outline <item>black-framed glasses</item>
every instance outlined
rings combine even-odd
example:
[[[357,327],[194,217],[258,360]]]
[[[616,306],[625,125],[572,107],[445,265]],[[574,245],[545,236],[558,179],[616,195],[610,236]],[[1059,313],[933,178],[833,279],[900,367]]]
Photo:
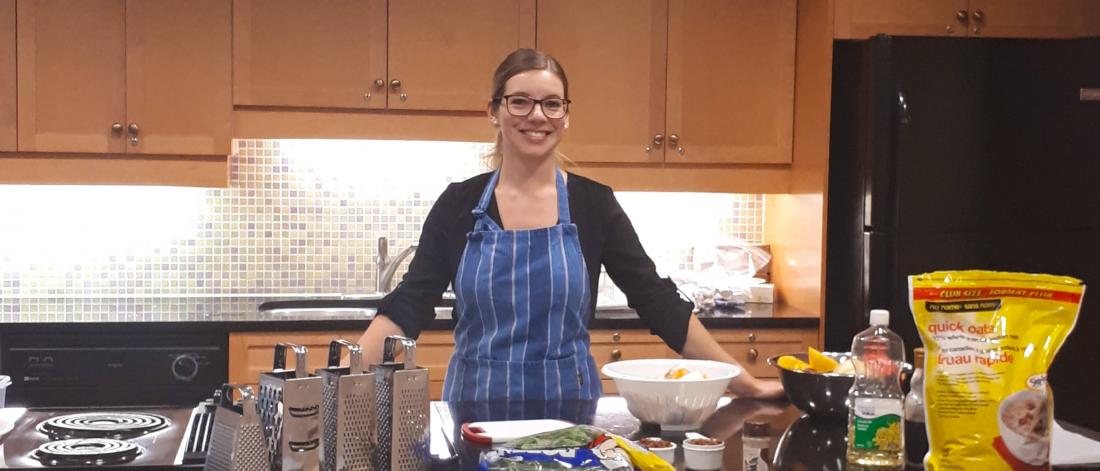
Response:
[[[509,114],[518,117],[527,117],[534,109],[535,105],[539,105],[543,113],[547,118],[556,119],[564,117],[567,112],[570,100],[562,98],[548,98],[539,100],[523,95],[505,95],[496,99],[497,102],[504,101],[505,107]]]

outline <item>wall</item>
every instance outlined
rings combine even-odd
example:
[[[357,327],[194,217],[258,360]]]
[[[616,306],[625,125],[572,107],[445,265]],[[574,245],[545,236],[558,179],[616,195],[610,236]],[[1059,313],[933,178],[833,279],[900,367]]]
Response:
[[[88,298],[82,309],[102,308],[102,312],[143,311],[142,301],[119,301],[134,298],[209,297],[310,295],[373,292],[377,282],[374,267],[378,237],[387,236],[392,254],[416,240],[424,217],[446,184],[483,172],[487,144],[454,142],[295,140],[242,140],[234,143],[228,189],[113,186],[0,186],[0,314],[7,320],[57,319],[57,308],[72,310],[71,297]],[[693,244],[722,237],[736,237],[753,243],[763,242],[764,211],[762,195],[618,192],[617,196],[662,272],[691,268]]]

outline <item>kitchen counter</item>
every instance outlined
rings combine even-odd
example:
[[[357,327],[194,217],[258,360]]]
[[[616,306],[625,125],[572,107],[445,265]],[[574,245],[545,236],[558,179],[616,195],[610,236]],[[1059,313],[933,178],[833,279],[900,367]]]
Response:
[[[773,470],[847,470],[844,457],[846,428],[845,422],[815,422],[785,401],[764,401],[726,398],[722,400],[722,406],[702,426],[699,432],[726,441],[722,470],[742,470],[742,453],[741,428],[747,420],[769,422],[771,435],[770,456],[774,458]],[[622,397],[605,397],[595,401],[568,401],[553,403],[534,401],[507,403],[459,402],[455,403],[433,402],[432,450],[434,455],[452,458],[447,461],[450,469],[475,469],[479,454],[484,448],[463,441],[458,428],[462,423],[491,420],[516,420],[528,418],[556,418],[576,423],[591,424],[632,439],[655,435],[679,443],[685,438],[681,432],[662,432],[658,426],[642,423],[631,415]],[[1100,464],[1091,465],[1053,466],[1054,470],[1100,469]],[[1063,424],[1064,428],[1096,440],[1100,434]],[[678,470],[684,469],[682,448],[677,448],[677,460],[674,464]],[[447,443],[454,443],[454,452],[450,453]]]
[[[42,328],[58,331],[82,331],[103,325],[115,331],[151,332],[162,331],[180,332],[191,331],[303,331],[348,330],[364,328],[371,322],[368,307],[373,301],[363,300],[361,309],[291,311],[283,310],[260,312],[257,307],[262,303],[275,300],[300,299],[331,300],[340,298],[336,295],[315,297],[291,296],[161,297],[131,298],[78,298],[69,297],[0,299],[0,324],[8,331],[31,331]],[[785,312],[779,305],[748,303],[742,309],[698,314],[703,324],[710,328],[818,328],[819,318],[816,314]],[[620,308],[598,308],[590,329],[638,329],[646,327],[633,310]],[[428,330],[452,330],[455,322],[444,312],[429,324]]]

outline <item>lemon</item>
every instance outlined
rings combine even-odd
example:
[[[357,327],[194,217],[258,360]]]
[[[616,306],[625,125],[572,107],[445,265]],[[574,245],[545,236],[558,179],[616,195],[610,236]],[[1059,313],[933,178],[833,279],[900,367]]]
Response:
[[[824,355],[812,347],[809,347],[808,352],[809,360],[809,364],[812,369],[819,373],[829,373],[834,371],[838,367],[838,363],[833,359]]]
[[[801,371],[810,367],[809,364],[793,356],[787,355],[782,355],[777,361],[778,366],[788,370]]]

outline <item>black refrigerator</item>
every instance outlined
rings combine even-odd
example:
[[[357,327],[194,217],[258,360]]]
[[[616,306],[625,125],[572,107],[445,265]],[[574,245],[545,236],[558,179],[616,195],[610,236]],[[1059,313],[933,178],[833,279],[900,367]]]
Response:
[[[908,302],[907,276],[939,269],[985,269],[1071,275],[1089,284],[1077,325],[1056,359],[1050,374],[1058,418],[1100,430],[1100,384],[1095,374],[1100,348],[1100,38],[1060,40],[896,37],[880,36],[860,41],[836,41],[834,50],[825,289],[825,347],[831,351],[848,351],[853,335],[867,326],[869,308],[889,308],[892,328],[904,338],[908,352],[921,344]]]

